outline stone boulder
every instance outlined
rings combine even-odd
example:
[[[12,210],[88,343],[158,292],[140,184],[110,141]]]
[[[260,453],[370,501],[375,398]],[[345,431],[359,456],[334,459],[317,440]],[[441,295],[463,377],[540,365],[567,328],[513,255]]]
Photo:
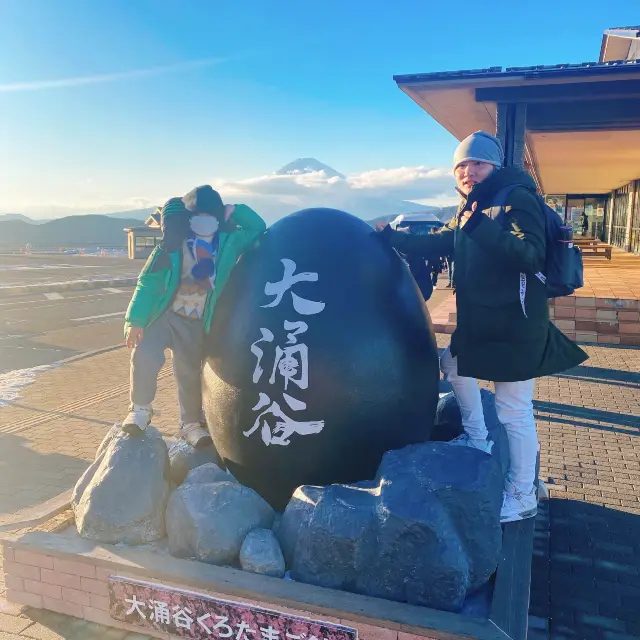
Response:
[[[94,461],[75,486],[71,502],[78,532],[84,538],[110,544],[124,543],[133,545],[144,544],[161,539],[165,534],[165,512],[170,491],[169,462],[167,447],[160,433],[151,426],[140,437],[132,437],[122,432],[118,423],[106,435],[98,450]]]
[[[459,436],[463,433],[462,418],[460,410],[454,394],[451,392],[440,397],[437,405],[434,426],[430,436],[433,441],[449,441]]]
[[[193,469],[189,472],[184,480],[183,484],[209,484],[219,482],[237,482],[235,478],[228,472],[223,470],[217,465],[214,463],[207,463]]]
[[[174,557],[187,557],[213,564],[235,564],[238,560],[242,544],[250,530],[257,528],[271,528],[274,520],[274,512],[270,505],[254,491],[235,482],[228,481],[211,483],[185,483],[173,492],[169,501],[166,513],[166,522],[169,551]]]
[[[196,449],[183,440],[179,439],[169,444],[169,455],[171,471],[171,478],[175,486],[180,486],[190,471],[202,465],[209,463],[213,463],[221,468],[222,464],[215,447],[211,446],[201,449]]]
[[[240,563],[243,570],[274,577],[283,578],[285,573],[285,561],[277,539],[273,531],[269,529],[256,528],[249,532],[242,545],[240,552]]]
[[[450,611],[460,611],[468,595],[483,586],[495,571],[500,554],[502,534],[499,517],[506,466],[504,460],[506,437],[492,410],[493,396],[484,392],[485,417],[495,443],[492,457],[474,449],[435,442],[414,445],[385,453],[375,480],[347,485],[299,488],[286,510],[279,531],[281,544],[290,563],[292,579],[301,582]]]

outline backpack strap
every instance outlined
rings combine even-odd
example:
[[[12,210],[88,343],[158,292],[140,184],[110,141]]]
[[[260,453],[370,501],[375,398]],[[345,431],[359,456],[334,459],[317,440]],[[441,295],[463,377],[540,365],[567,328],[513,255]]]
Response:
[[[516,184],[511,184],[504,187],[497,191],[493,198],[492,205],[489,210],[491,219],[496,219],[504,215],[508,198],[512,191],[520,185]]]

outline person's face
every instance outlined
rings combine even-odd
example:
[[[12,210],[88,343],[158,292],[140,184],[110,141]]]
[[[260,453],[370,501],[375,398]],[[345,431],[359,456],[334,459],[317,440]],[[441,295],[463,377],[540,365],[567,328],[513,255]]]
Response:
[[[490,163],[472,160],[461,162],[455,169],[454,174],[457,186],[460,191],[466,195],[470,193],[474,185],[484,181],[493,171],[495,166]]]

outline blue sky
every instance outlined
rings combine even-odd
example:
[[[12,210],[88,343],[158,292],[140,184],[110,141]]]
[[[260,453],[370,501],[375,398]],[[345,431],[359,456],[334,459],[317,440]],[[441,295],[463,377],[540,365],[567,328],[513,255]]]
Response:
[[[456,142],[394,86],[393,74],[502,65],[553,64],[597,59],[603,29],[639,23],[637,0],[553,0],[452,3],[423,0],[327,0],[312,3],[294,0],[0,0],[0,211],[31,211],[133,206],[173,195],[198,183],[236,181],[268,174],[299,156],[312,156],[349,175],[406,166],[447,167]]]

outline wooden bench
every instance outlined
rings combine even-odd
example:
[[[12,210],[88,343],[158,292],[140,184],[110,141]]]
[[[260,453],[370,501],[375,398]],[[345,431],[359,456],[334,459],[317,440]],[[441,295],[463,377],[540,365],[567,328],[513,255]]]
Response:
[[[593,256],[605,256],[608,260],[612,260],[612,249],[611,245],[605,244],[600,242],[592,243],[582,243],[574,242],[575,245],[579,247],[584,257]]]
[[[591,246],[601,244],[601,240],[594,238],[574,238],[573,240],[574,244],[580,247],[587,246]]]

